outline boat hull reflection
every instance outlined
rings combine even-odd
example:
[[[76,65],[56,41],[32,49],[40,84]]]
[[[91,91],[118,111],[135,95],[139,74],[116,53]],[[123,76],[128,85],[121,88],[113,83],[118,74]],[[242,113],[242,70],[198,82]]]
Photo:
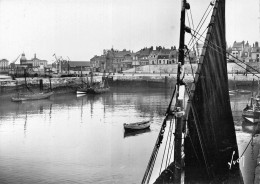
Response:
[[[148,128],[147,128],[140,130],[125,130],[124,133],[124,138],[133,136],[137,136],[145,133],[151,132],[151,130],[149,126]]]

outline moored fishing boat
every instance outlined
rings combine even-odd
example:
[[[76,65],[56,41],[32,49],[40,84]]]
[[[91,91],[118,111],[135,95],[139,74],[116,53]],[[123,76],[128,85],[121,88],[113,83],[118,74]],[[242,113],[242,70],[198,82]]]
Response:
[[[87,92],[91,89],[88,87],[81,87],[77,89],[76,92],[78,94],[84,94],[89,93]]]
[[[260,122],[260,99],[257,97],[251,97],[250,104],[251,105],[245,105],[247,106],[243,109],[242,114],[243,119],[245,122],[256,123]]]
[[[25,67],[24,71],[25,85],[27,92],[23,93],[18,92],[16,96],[11,97],[11,99],[13,102],[17,102],[31,100],[37,100],[46,99],[50,97],[50,96],[54,94],[53,90],[52,92],[51,82],[51,78],[49,78],[50,86],[50,88],[46,90],[43,90],[43,83],[41,79],[40,82],[40,91],[34,91],[32,90],[28,87],[26,78],[27,74],[27,70]]]
[[[101,83],[97,86],[95,86],[89,89],[89,93],[98,94],[105,93],[110,91],[110,87],[109,86],[105,86],[105,83],[101,82],[103,83]]]
[[[236,91],[241,94],[248,94],[252,93],[250,90],[238,89]]]
[[[53,95],[54,92],[52,91],[48,92],[41,92],[37,93],[25,94],[19,94],[18,92],[17,96],[13,97],[11,97],[12,101],[17,102],[31,100],[37,100],[46,99]]]

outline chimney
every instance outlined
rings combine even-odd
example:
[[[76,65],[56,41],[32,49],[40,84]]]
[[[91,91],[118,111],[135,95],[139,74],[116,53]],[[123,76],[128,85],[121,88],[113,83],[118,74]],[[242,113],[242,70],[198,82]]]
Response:
[[[34,55],[34,59],[36,59],[36,52]]]

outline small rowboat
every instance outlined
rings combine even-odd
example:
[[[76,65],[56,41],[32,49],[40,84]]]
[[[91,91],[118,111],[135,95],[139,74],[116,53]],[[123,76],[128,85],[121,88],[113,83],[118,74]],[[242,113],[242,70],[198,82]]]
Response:
[[[133,130],[131,131],[136,130],[140,130],[145,129],[150,127],[151,123],[150,121],[141,121],[143,122],[130,123],[128,124],[124,123],[124,129],[127,130]]]

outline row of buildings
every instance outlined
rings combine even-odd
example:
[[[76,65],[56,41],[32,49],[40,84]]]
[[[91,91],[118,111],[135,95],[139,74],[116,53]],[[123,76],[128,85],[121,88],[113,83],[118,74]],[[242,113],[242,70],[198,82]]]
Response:
[[[60,59],[61,58],[57,59],[54,63],[50,64],[49,65],[47,60],[43,60],[36,57],[36,54],[33,55],[35,56],[31,59],[27,59],[24,53],[20,54],[17,59],[15,60],[9,64],[9,61],[5,59],[0,60],[0,70],[3,71],[8,71],[17,72],[17,71],[21,73],[24,71],[24,67],[25,68],[29,69],[27,70],[33,72],[38,72],[43,73],[41,72],[51,71],[55,73],[67,73],[72,70],[72,71],[76,71],[89,70],[90,72],[90,62],[88,61],[72,61]],[[17,63],[18,58],[21,58],[19,63]]]
[[[131,51],[129,50],[125,50],[125,49],[121,51],[113,49],[113,48],[109,50],[103,50],[103,54],[101,56],[97,56],[97,55],[90,59],[90,63],[91,69],[92,67],[94,71],[104,72],[102,71],[111,72],[121,72],[128,69],[146,65],[168,65],[172,64],[177,63],[178,56],[178,52],[176,48],[177,47],[166,48],[159,46],[154,49],[153,47],[148,48],[146,47],[136,52]],[[196,61],[196,53],[192,51],[189,54],[190,57],[186,57],[187,61],[192,63]]]
[[[14,61],[10,63],[5,59],[0,60],[0,70],[6,70],[14,68],[21,68],[25,67],[32,68],[36,68],[41,70],[45,70],[52,71],[59,73],[67,72],[72,70],[77,71],[83,71],[108,72],[120,72],[124,71],[128,69],[135,68],[139,66],[148,65],[170,65],[178,62],[178,51],[175,46],[170,48],[166,48],[159,46],[155,48],[151,47],[148,48],[146,47],[136,52],[131,51],[125,49],[121,51],[114,49],[103,50],[103,54],[99,56],[96,55],[88,61],[74,61],[59,59],[56,58],[56,62],[52,64],[48,64],[47,60],[44,60],[37,58],[35,53],[34,58],[27,60],[24,53],[20,55],[20,63],[15,63],[19,57]],[[258,42],[255,42],[252,46],[247,42],[244,41],[240,42],[235,41],[232,46],[227,48],[228,63],[229,62],[240,60],[247,62],[260,62],[260,48]],[[202,50],[202,44],[196,44],[196,48],[186,53],[185,63],[196,63],[198,60]]]

